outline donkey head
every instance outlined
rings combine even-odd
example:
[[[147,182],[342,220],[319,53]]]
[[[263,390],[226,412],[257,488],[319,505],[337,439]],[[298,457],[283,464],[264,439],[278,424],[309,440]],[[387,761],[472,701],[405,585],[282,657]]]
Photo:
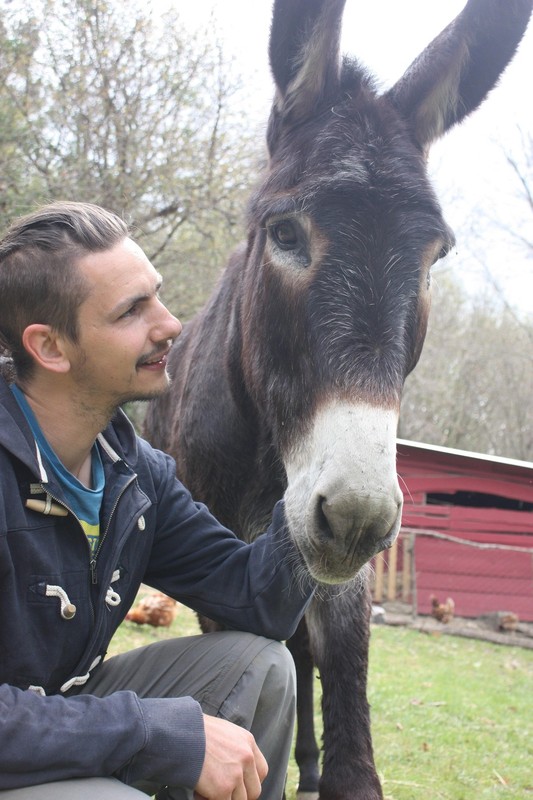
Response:
[[[242,295],[243,363],[248,389],[265,416],[282,455],[288,481],[285,499],[289,524],[312,573],[319,581],[338,582],[351,578],[369,558],[392,543],[400,528],[402,499],[395,468],[395,439],[403,382],[420,357],[430,304],[431,266],[451,248],[454,241],[426,175],[426,156],[431,143],[480,104],[513,54],[529,19],[533,0],[471,0],[461,14],[433,41],[391,90],[379,95],[369,75],[355,62],[338,58],[343,0],[275,0],[269,55],[277,90],[267,132],[269,159],[267,174],[251,202],[247,268]]]

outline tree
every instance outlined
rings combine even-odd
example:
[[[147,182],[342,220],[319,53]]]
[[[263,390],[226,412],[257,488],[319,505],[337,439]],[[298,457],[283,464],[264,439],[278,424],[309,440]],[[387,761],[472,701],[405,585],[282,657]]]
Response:
[[[487,197],[481,209],[474,207],[468,209],[464,216],[464,221],[457,232],[470,259],[471,266],[482,274],[486,293],[491,292],[501,305],[510,311],[517,308],[526,309],[525,299],[530,299],[533,288],[533,135],[525,128],[516,128],[508,133],[505,139],[494,142],[494,159],[487,176]],[[533,311],[533,305],[529,302],[529,311]]]
[[[399,428],[399,437],[450,447],[533,461],[533,429],[531,423],[531,399],[533,391],[533,327],[530,321],[520,318],[511,310],[491,305],[485,298],[473,302],[449,275],[442,278],[434,300],[426,342],[419,365],[406,382]]]
[[[3,195],[2,222],[44,200],[74,198],[98,203],[125,216],[136,227],[136,238],[171,285],[171,294],[165,298],[173,308],[188,317],[204,298],[235,237],[234,231],[250,176],[251,137],[245,137],[228,101],[239,86],[231,77],[215,35],[206,32],[193,35],[183,29],[175,12],[168,12],[158,20],[134,4],[119,4],[117,0],[44,0],[40,5],[25,0],[14,10],[4,2],[0,19],[2,45],[0,101],[0,160],[7,191]]]
[[[435,444],[531,461],[533,457],[533,431],[530,397],[533,389],[533,321],[531,300],[533,257],[533,140],[529,132],[517,129],[516,136],[506,136],[505,145],[494,142],[492,159],[484,181],[478,184],[468,203],[460,189],[453,184],[440,194],[449,217],[453,220],[459,250],[444,262],[436,281],[426,343],[418,366],[406,382],[399,431],[401,437]],[[483,195],[483,202],[474,202]]]
[[[517,181],[518,192],[523,201],[524,213],[524,219],[528,218],[528,224],[521,226],[505,226],[508,232],[519,240],[533,259],[533,135],[529,132],[517,130],[522,144],[516,153],[509,149],[505,153],[505,158]]]
[[[23,97],[27,84],[27,74],[28,64],[37,43],[37,35],[32,23],[20,22],[8,28],[5,23],[5,19],[1,16],[0,21],[0,221],[3,225],[13,216],[28,210],[28,199],[41,193],[43,188],[35,175],[30,175],[21,156],[21,150],[27,134],[26,120],[22,109],[31,103],[31,97]],[[12,102],[13,96],[17,96],[17,102]]]

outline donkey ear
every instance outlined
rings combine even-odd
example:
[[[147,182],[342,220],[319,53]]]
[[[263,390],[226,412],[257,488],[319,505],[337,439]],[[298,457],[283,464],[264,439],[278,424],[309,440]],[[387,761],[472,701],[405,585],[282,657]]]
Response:
[[[469,0],[463,11],[418,57],[400,80],[387,94],[400,113],[410,121],[416,139],[424,150],[451,127],[476,109],[496,83],[499,77],[513,56],[527,26],[533,4],[533,0]]]
[[[338,87],[340,72],[340,59],[339,52],[342,16],[346,0],[275,0],[269,47],[271,69],[277,87],[276,110],[282,114],[285,121],[298,122],[309,117],[324,98]]]

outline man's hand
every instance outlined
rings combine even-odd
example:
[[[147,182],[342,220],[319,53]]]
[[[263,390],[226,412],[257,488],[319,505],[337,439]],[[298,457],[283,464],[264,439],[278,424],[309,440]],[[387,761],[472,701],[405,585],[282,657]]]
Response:
[[[207,800],[257,800],[261,792],[261,784],[268,772],[268,766],[251,733],[232,723],[216,717],[204,715],[206,746],[204,765],[198,783],[195,788],[196,795]]]

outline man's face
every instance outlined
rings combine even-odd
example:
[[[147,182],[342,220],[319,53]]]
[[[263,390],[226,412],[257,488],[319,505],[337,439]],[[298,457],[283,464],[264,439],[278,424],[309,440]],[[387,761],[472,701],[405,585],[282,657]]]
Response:
[[[172,342],[181,332],[181,324],[158,299],[161,278],[140,247],[127,238],[110,250],[85,256],[77,263],[90,288],[88,297],[79,308],[79,342],[69,346],[71,373],[79,400],[96,411],[105,410],[109,411],[126,402],[133,400],[148,399],[162,393],[167,387],[166,358]]]

